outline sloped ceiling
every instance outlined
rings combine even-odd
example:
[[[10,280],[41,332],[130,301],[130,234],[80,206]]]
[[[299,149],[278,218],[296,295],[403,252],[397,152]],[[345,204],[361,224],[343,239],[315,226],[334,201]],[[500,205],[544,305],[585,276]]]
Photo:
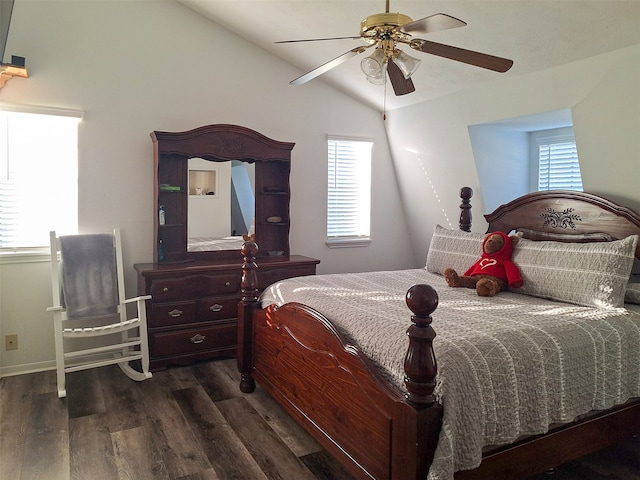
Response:
[[[514,77],[557,66],[640,43],[640,0],[456,0],[440,1],[418,0],[390,0],[390,11],[405,14],[416,20],[437,13],[445,13],[465,21],[468,26],[419,36],[432,41],[512,59],[515,65],[506,73],[501,74],[408,49],[407,53],[423,61],[412,79],[417,91],[400,97],[394,96],[391,86],[384,87],[369,84],[360,70],[360,59],[370,53],[361,54],[310,82],[324,81],[380,110],[390,110],[444,95],[504,76]],[[364,43],[360,40],[338,40],[275,45],[275,41],[350,36],[359,36],[360,21],[367,16],[385,11],[385,0],[176,0],[181,3],[299,68],[300,75]],[[290,88],[306,88],[308,84]]]

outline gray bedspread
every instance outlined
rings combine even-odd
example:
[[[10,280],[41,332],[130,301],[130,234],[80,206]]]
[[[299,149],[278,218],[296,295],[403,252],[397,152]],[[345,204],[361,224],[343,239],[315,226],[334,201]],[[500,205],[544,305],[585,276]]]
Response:
[[[327,275],[293,278],[274,284],[262,294],[262,306],[296,301],[311,306],[326,316],[350,340],[375,362],[390,381],[403,391],[403,361],[407,346],[406,330],[410,323],[410,313],[404,300],[407,289],[418,282],[432,285],[439,292],[439,305],[433,316],[433,326],[437,335],[434,344],[438,365],[437,397],[444,407],[443,427],[428,479],[452,479],[454,471],[478,467],[484,446],[509,443],[523,435],[544,433],[552,423],[571,421],[578,416],[593,410],[610,408],[640,394],[640,308],[634,307],[606,310],[560,303],[505,291],[492,298],[478,297],[474,290],[449,288],[441,276],[432,274],[423,269],[399,271]]]

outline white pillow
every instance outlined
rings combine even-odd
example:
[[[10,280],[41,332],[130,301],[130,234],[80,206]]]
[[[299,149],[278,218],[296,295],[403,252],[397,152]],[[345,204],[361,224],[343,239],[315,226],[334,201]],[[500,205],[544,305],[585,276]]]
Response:
[[[514,251],[512,259],[520,269],[525,284],[517,292],[533,296],[546,298],[574,304],[604,308],[615,308],[624,306],[625,292],[633,264],[638,235],[633,235],[621,240],[609,242],[569,243],[521,239]]]
[[[465,231],[447,229],[439,225],[435,226],[427,257],[426,268],[429,272],[442,275],[445,268],[449,267],[454,269],[461,275],[480,258],[482,253],[482,242],[485,234],[464,232]]]

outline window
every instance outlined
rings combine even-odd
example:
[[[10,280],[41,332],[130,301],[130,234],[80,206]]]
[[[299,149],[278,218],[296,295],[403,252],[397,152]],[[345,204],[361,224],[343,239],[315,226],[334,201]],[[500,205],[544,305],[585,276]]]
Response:
[[[62,234],[77,233],[78,202],[77,129],[80,113],[55,109],[28,108],[0,105],[0,249],[15,249],[23,247],[44,247],[49,245],[49,230],[55,230]]]
[[[561,170],[557,170],[556,145],[569,142],[575,150],[575,141],[572,118],[570,109],[562,109],[469,126],[469,133],[480,186],[486,211],[492,211],[499,206],[527,193],[536,192],[544,188],[560,188],[555,182],[561,179]],[[553,168],[544,167],[540,169],[540,145],[549,145],[549,155],[553,157]],[[574,149],[573,164],[575,179],[580,179],[580,166]],[[581,180],[577,185],[563,185],[562,188],[582,189]],[[539,172],[549,180],[544,179],[539,187]]]
[[[370,226],[371,179],[371,160],[372,142],[368,141],[330,137],[328,141],[328,193],[327,216],[327,243],[330,247],[341,246],[362,246],[369,244]]]
[[[575,138],[571,129],[557,129],[532,133],[532,143],[535,147],[537,170],[537,190],[540,191],[561,189],[568,190],[582,191],[583,188]]]

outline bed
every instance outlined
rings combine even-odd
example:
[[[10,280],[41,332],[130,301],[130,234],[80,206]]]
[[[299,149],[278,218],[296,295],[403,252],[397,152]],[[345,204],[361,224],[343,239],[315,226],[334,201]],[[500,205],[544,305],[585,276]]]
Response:
[[[257,381],[357,478],[397,479],[464,479],[521,479],[579,457],[640,432],[640,287],[629,282],[639,255],[640,214],[598,196],[579,192],[556,191],[527,194],[485,215],[489,231],[519,232],[522,238],[513,256],[526,281],[522,291],[504,292],[493,298],[479,298],[473,290],[448,288],[440,272],[447,265],[461,270],[478,259],[482,234],[471,233],[470,188],[461,189],[460,231],[435,226],[425,269],[297,278],[273,284],[258,298],[255,257],[258,247],[250,241],[243,246],[242,300],[239,306],[238,364],[243,392],[252,392]]]

